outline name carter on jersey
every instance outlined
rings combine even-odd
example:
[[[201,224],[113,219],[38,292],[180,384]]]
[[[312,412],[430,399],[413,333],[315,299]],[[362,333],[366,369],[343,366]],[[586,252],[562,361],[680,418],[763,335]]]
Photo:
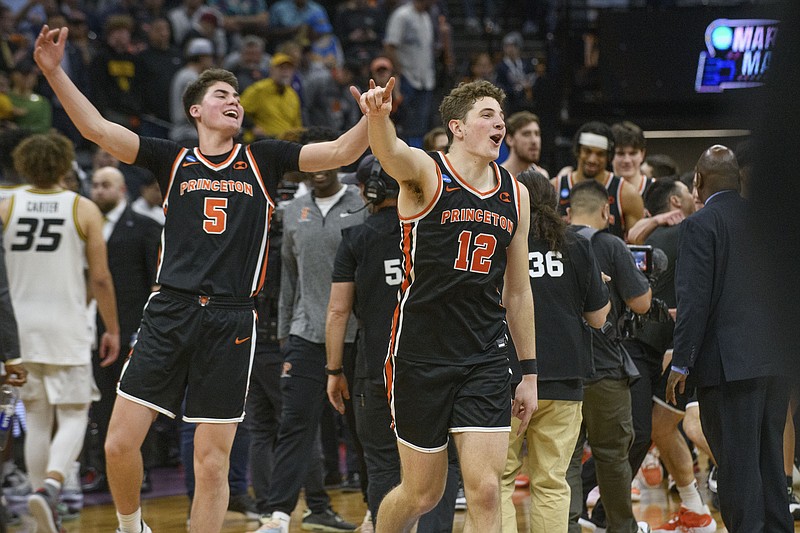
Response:
[[[200,190],[208,190],[216,192],[237,192],[253,196],[253,188],[251,184],[242,181],[232,180],[190,179],[180,184],[180,194],[181,196],[188,192]]]
[[[53,202],[45,201],[39,202],[27,201],[26,204],[26,212],[35,213],[58,213],[58,202]]]
[[[489,210],[470,208],[461,208],[459,209],[447,209],[442,212],[440,224],[463,222],[480,222],[496,226],[506,231],[513,236],[514,222],[504,216]]]

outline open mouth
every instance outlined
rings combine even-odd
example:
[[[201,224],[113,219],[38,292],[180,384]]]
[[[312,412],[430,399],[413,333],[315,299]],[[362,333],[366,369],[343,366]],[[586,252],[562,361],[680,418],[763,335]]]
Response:
[[[503,135],[498,133],[498,134],[493,135],[490,137],[494,143],[499,145],[503,138]]]
[[[234,110],[229,110],[223,113],[227,117],[234,118],[238,119],[239,115],[238,111]]]

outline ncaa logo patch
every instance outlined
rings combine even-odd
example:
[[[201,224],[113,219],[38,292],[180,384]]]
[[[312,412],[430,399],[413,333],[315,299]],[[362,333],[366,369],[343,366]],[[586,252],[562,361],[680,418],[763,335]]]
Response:
[[[561,199],[562,198],[568,198],[570,193],[571,192],[567,189],[562,189],[560,192]]]
[[[452,183],[452,178],[448,175],[446,174],[442,174],[442,181],[446,183]]]
[[[186,156],[185,161],[190,162],[198,162],[198,160],[195,156],[190,154]]]

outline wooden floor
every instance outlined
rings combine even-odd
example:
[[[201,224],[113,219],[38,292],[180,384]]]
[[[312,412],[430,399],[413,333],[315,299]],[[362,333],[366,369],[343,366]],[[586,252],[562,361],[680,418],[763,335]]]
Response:
[[[143,505],[144,515],[148,524],[155,533],[186,533],[187,501],[186,496],[172,496],[151,500],[146,500]],[[678,501],[664,489],[647,489],[642,492],[642,500],[634,505],[634,511],[638,519],[645,520],[653,526],[663,523],[678,507]],[[69,533],[112,533],[117,526],[114,510],[111,505],[99,505],[84,508],[79,519],[63,523]],[[333,507],[347,520],[357,524],[361,523],[365,512],[365,508],[360,494],[331,491]],[[228,512],[221,533],[243,533],[257,529],[259,523],[246,520],[242,515]],[[527,490],[518,490],[514,497],[517,510],[518,527],[520,532],[527,532],[527,513],[529,509],[530,499]],[[300,532],[301,515],[305,504],[301,501],[292,517],[291,532]],[[24,516],[22,525],[10,528],[17,533],[32,533],[35,528],[29,517]],[[462,532],[465,512],[457,512],[453,532]],[[720,525],[718,531],[727,531]],[[715,514],[718,523],[720,523],[719,515]],[[800,533],[800,526],[794,529]]]
[[[143,507],[144,518],[155,533],[185,533],[188,506],[186,496],[171,496],[144,501]],[[665,521],[678,509],[679,503],[676,496],[668,493],[667,489],[643,489],[641,501],[634,503],[634,511],[638,519],[647,521],[651,526],[657,526]],[[63,523],[68,533],[112,533],[117,526],[114,509],[109,504],[85,507],[78,519]],[[347,520],[357,524],[361,523],[366,509],[360,493],[344,493],[338,490],[330,491],[333,508]],[[244,533],[258,528],[258,521],[247,521],[243,515],[229,512],[226,516],[222,533]],[[528,532],[527,514],[530,506],[529,492],[525,490],[517,490],[514,496],[517,512],[518,528],[520,532]],[[290,532],[300,532],[301,517],[305,506],[302,498],[292,517]],[[23,516],[23,524],[9,529],[18,533],[34,533],[35,527],[29,516]],[[461,511],[456,513],[454,532],[462,532],[465,512]],[[718,513],[713,514],[719,525],[718,530],[724,532]],[[794,530],[800,533],[800,521]]]

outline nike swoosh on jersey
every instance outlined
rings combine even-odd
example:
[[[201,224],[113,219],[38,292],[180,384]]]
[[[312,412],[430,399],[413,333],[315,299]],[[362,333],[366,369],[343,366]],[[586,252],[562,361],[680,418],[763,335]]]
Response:
[[[184,162],[182,163],[182,167],[186,167],[199,164],[201,163],[198,161],[196,162]]]
[[[445,188],[446,192],[453,192],[461,189],[461,187],[454,187],[446,186]]]
[[[251,338],[249,335],[248,337],[241,339],[237,337],[236,336],[235,343],[235,344],[239,345],[244,343],[250,339]]]
[[[351,213],[345,212],[339,214],[340,217],[343,218],[347,217],[351,215]]]

